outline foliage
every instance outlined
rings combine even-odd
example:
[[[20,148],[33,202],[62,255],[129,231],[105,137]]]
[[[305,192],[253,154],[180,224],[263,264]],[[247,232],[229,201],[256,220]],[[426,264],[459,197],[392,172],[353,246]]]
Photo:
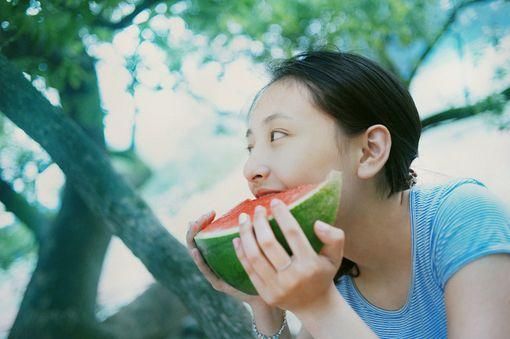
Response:
[[[29,74],[43,76],[48,82],[48,86],[60,89],[66,81],[75,87],[88,76],[79,59],[95,43],[111,41],[116,30],[132,25],[132,21],[122,19],[136,13],[134,20],[140,43],[148,42],[157,46],[167,53],[167,63],[171,71],[179,71],[183,57],[195,51],[200,51],[204,62],[214,60],[224,64],[242,54],[246,54],[258,61],[266,61],[271,58],[288,56],[296,52],[323,46],[334,46],[344,50],[353,50],[377,59],[407,82],[412,69],[420,62],[421,55],[443,32],[445,23],[454,11],[459,11],[471,4],[477,11],[477,4],[491,1],[394,0],[377,2],[368,0],[356,1],[313,0],[301,1],[208,0],[180,1],[170,5],[155,1],[78,1],[60,0],[27,2],[13,0],[0,3],[0,38],[3,54],[13,54],[16,60]],[[506,31],[506,27],[492,27],[490,22],[482,20],[475,12],[472,25],[481,24],[492,44],[497,44]],[[126,59],[126,66],[132,69],[137,68],[139,58],[133,66],[132,61]],[[175,32],[185,29],[180,38],[176,37]],[[11,51],[9,46],[16,47],[18,51]],[[125,59],[136,57],[132,55]]]
[[[183,17],[189,24],[192,31],[205,32],[209,35],[225,42],[244,36],[263,45],[259,48],[251,48],[250,52],[260,59],[288,56],[297,52],[329,45],[342,49],[355,50],[386,63],[391,63],[388,49],[389,43],[409,49],[415,45],[423,45],[432,40],[444,14],[438,11],[438,2],[421,0],[409,1],[392,1],[376,2],[367,0],[361,1],[349,1],[316,0],[312,1],[238,1],[234,2],[219,1],[208,7],[205,16],[201,9],[206,8],[208,1],[196,1],[182,13]],[[216,16],[206,15],[216,13]],[[255,14],[257,19],[252,19]]]
[[[17,260],[32,252],[36,249],[36,243],[33,234],[24,226],[18,223],[12,223],[14,224],[0,228],[0,269],[6,270]]]
[[[14,125],[6,120],[2,126],[5,134],[0,134],[0,179],[4,180],[11,183],[17,183],[18,187],[17,190],[22,190],[27,200],[32,203],[36,201],[36,193],[35,186],[38,175],[45,171],[52,162],[47,154],[39,145],[32,141],[23,133],[18,133],[16,137],[14,134]],[[21,140],[25,146],[20,146]]]

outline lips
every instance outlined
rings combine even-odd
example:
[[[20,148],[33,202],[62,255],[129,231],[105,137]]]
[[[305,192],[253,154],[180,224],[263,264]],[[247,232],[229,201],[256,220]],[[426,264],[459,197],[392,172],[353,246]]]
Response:
[[[260,189],[255,192],[255,196],[257,199],[263,196],[275,193],[278,193],[282,191],[274,190],[264,189]]]

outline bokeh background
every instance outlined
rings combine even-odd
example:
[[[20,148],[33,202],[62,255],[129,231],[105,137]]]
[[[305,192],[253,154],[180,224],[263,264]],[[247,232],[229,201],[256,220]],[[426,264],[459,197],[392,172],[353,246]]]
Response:
[[[134,186],[172,236],[183,242],[187,223],[211,209],[221,213],[250,194],[242,174],[242,167],[247,155],[245,148],[245,115],[253,97],[268,79],[265,66],[270,60],[292,55],[300,51],[327,46],[368,56],[396,74],[409,89],[415,101],[424,125],[419,157],[413,165],[419,175],[419,183],[458,177],[473,177],[485,183],[505,204],[510,205],[510,2],[506,1],[443,0],[335,1],[331,0],[283,1],[212,1],[196,0],[176,1],[132,0],[83,1],[73,0],[31,1],[0,0],[0,54],[18,68],[40,93],[83,128],[105,151],[117,171]],[[30,312],[29,307],[18,312],[29,282],[40,258],[42,244],[54,241],[51,257],[67,256],[64,242],[83,252],[91,251],[62,224],[72,224],[84,218],[80,208],[72,207],[80,198],[66,190],[66,176],[43,148],[7,117],[0,113],[0,338],[6,338],[16,318]],[[94,261],[101,268],[95,281],[92,292],[85,296],[93,306],[94,326],[110,319],[153,286],[154,278],[119,238],[102,238],[103,249]],[[145,332],[123,332],[121,337],[174,338],[200,336],[192,316],[173,316],[177,328],[147,328]],[[69,298],[65,291],[45,291],[47,298]],[[49,301],[51,313],[67,312]],[[48,271],[59,262],[50,258]],[[65,317],[56,322],[64,327]],[[92,227],[85,234],[99,231]],[[293,331],[300,326],[294,320]],[[71,159],[81,154],[68,154]],[[136,315],[130,322],[137,324]]]

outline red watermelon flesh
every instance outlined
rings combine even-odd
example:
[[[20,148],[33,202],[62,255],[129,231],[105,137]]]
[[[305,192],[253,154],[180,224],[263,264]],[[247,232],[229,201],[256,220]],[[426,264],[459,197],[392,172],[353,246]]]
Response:
[[[239,225],[238,218],[241,213],[245,213],[249,215],[252,221],[253,219],[255,207],[260,205],[266,208],[267,217],[271,217],[271,213],[270,204],[273,199],[278,199],[282,201],[287,205],[291,205],[297,202],[318,186],[318,184],[306,184],[288,190],[283,192],[271,193],[256,199],[246,199],[228,212],[202,230],[202,234],[213,233],[223,231]]]

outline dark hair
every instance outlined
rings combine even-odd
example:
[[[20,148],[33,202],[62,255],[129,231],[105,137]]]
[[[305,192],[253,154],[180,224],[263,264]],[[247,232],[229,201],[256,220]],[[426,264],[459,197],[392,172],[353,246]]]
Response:
[[[288,59],[274,63],[270,67],[272,78],[269,84],[284,79],[292,79],[304,84],[310,92],[315,105],[321,110],[335,118],[341,130],[350,136],[365,132],[371,125],[382,124],[388,128],[392,141],[389,157],[384,167],[384,177],[381,181],[380,189],[388,195],[408,189],[414,182],[416,174],[410,168],[410,164],[418,156],[418,144],[421,132],[421,123],[415,103],[406,88],[391,74],[374,62],[362,56],[350,53],[323,50],[302,53]],[[355,263],[344,258],[342,265],[334,280],[336,281],[344,274],[355,276],[359,275],[359,269]]]

